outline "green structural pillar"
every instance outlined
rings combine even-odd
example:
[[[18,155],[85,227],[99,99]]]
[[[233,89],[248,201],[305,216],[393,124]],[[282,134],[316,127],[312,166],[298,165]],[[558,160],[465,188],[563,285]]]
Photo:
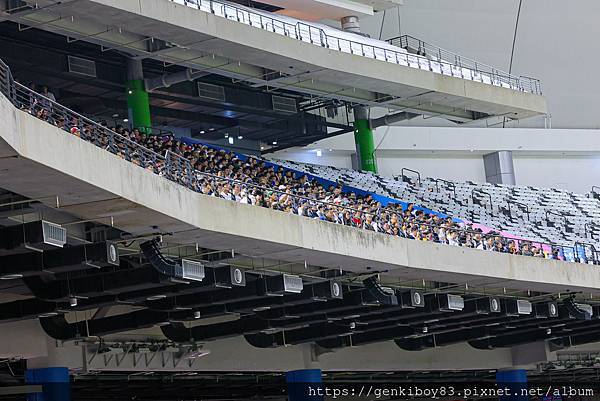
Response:
[[[354,127],[354,133],[356,149],[361,171],[369,171],[377,174],[377,167],[375,153],[375,147],[373,134],[368,117],[368,113],[363,106],[356,106],[354,112],[355,116]]]
[[[151,117],[150,112],[149,97],[144,84],[142,64],[140,60],[129,59],[127,66],[127,76],[128,80],[126,84],[128,112],[130,123],[133,128],[138,128],[142,132],[147,133],[151,133]]]

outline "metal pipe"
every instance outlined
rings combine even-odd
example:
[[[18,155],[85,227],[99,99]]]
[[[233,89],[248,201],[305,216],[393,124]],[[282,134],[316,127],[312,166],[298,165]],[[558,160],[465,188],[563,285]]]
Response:
[[[372,129],[378,128],[378,127],[390,125],[402,121],[409,120],[418,116],[418,114],[407,112],[401,112],[399,113],[391,114],[375,119],[371,119],[370,124]]]
[[[150,78],[145,79],[145,87],[147,91],[152,91],[161,88],[167,88],[175,84],[187,81],[193,81],[196,79],[206,76],[210,74],[210,72],[204,71],[195,72],[190,68],[186,69],[186,70],[174,73],[168,74],[164,74],[158,77]]]

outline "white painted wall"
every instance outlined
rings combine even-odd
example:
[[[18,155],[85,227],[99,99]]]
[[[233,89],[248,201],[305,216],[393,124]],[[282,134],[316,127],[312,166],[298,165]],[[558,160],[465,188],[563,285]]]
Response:
[[[600,185],[600,130],[554,129],[515,129],[420,127],[392,127],[376,129],[375,140],[380,174],[386,176],[400,175],[402,168],[410,168],[419,171],[421,175],[452,180],[467,180],[485,183],[485,174],[482,155],[508,149],[513,152],[514,164],[517,184],[560,188],[580,193],[588,193],[592,185]],[[355,146],[352,132],[318,142],[303,149],[294,149],[276,153],[274,157],[303,162],[347,168],[351,168],[351,157]],[[317,157],[317,149],[321,149],[321,157]]]
[[[600,2],[596,0],[578,0],[574,3],[555,0],[527,0],[523,2],[514,56],[513,74],[533,76],[541,79],[552,117],[553,127],[566,128],[600,128],[600,79],[597,79],[600,54],[595,49],[600,27],[597,20],[600,13]],[[508,70],[517,10],[519,0],[406,0],[400,8],[400,23],[401,33],[415,36],[444,48],[504,70]],[[387,11],[382,33],[382,39],[398,36],[399,30],[397,12],[393,9]],[[373,37],[379,38],[383,11],[374,16],[362,19],[362,29]],[[541,118],[520,122],[521,126],[544,126]]]

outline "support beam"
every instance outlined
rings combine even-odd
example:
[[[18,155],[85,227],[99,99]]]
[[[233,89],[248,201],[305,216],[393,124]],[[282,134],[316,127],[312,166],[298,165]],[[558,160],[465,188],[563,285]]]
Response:
[[[375,147],[373,135],[373,130],[371,129],[368,117],[368,109],[364,106],[355,106],[354,111],[355,118],[354,125],[354,135],[360,170],[377,173],[377,167],[375,155]]]
[[[142,61],[133,59],[128,59],[127,64],[127,80],[126,85],[129,120],[132,127],[139,128],[141,132],[150,133],[151,121],[149,97],[144,85]]]

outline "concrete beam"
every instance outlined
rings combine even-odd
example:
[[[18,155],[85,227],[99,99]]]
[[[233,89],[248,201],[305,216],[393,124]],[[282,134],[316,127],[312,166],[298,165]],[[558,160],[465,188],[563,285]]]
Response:
[[[197,243],[206,248],[237,251],[252,256],[292,262],[306,262],[313,265],[361,272],[380,271],[403,280],[432,280],[455,283],[467,283],[471,286],[505,288],[550,292],[583,291],[587,293],[600,293],[600,270],[588,265],[490,252],[410,240],[324,222],[262,208],[204,196],[154,174],[13,107],[5,98],[0,97],[0,137],[5,143],[0,148],[8,154],[16,152],[20,157],[0,159],[0,181],[5,188],[31,198],[58,195],[63,210],[81,217],[105,222],[111,216],[116,227],[134,234],[148,234],[159,230],[173,235],[166,238],[171,242],[190,244]]]

